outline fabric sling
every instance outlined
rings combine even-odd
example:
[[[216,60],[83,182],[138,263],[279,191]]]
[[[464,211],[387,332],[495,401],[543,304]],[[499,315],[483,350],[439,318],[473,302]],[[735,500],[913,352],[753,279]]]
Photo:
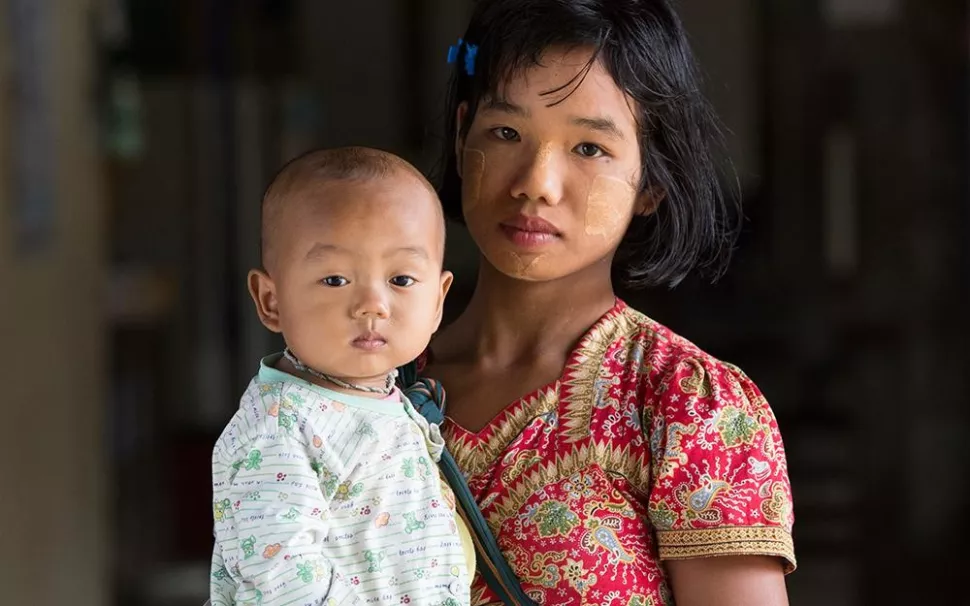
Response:
[[[514,606],[537,606],[535,602],[526,595],[500,549],[472,495],[464,477],[451,454],[445,448],[439,463],[440,469],[455,495],[458,512],[471,532],[477,557],[477,567],[489,588],[504,604]],[[431,423],[440,425],[444,420],[443,410],[445,399],[444,391],[439,383],[430,379],[418,378],[416,365],[413,363],[399,369],[399,383],[415,409]]]

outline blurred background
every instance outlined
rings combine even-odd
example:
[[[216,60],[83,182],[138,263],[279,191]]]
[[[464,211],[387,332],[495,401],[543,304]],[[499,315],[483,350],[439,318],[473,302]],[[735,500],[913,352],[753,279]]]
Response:
[[[261,356],[280,345],[256,322],[243,277],[257,261],[259,195],[280,163],[311,147],[359,144],[389,148],[428,170],[434,165],[447,71],[446,50],[463,31],[471,0],[61,0],[0,0],[0,382],[4,390],[0,446],[0,603],[87,606],[198,605],[205,599],[211,542],[210,451]],[[970,307],[970,3],[965,0],[677,0],[704,70],[708,92],[724,122],[748,217],[737,260],[717,287],[697,282],[625,296],[630,303],[754,376],[772,402],[786,440],[796,503],[795,539],[800,568],[788,581],[793,605],[967,604],[970,473],[968,314]],[[450,316],[467,300],[477,261],[465,234],[452,228],[448,264],[460,277],[450,299]]]

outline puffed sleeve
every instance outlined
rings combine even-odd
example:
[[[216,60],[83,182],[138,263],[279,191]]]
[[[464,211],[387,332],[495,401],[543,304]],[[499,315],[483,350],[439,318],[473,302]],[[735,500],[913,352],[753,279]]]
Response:
[[[656,530],[660,559],[681,559],[727,555],[761,555],[781,557],[788,573],[796,567],[791,531],[793,523],[792,497],[784,448],[776,418],[758,387],[738,368],[699,354],[671,364],[656,387],[655,398],[644,407],[644,428],[650,443],[652,470],[648,507],[650,518]]]

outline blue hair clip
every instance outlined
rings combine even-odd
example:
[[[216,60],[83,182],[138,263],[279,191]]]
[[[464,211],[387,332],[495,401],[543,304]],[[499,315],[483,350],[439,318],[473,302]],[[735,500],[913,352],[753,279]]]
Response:
[[[475,71],[475,64],[478,47],[478,45],[466,44],[465,65],[465,70],[469,76],[473,76]]]
[[[459,37],[457,44],[449,47],[447,58],[449,64],[457,62],[462,46],[465,46],[464,67],[466,73],[470,76],[474,75],[475,69],[475,62],[477,54],[478,46],[466,43]]]
[[[456,62],[458,55],[463,44],[463,41],[460,37],[457,44],[449,47],[447,58],[447,62],[450,64]]]

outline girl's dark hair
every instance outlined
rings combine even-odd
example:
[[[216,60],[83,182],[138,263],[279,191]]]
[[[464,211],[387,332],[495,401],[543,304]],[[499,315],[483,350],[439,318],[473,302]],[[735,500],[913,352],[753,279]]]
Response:
[[[478,47],[473,76],[465,71],[466,46],[461,47],[450,82],[445,115],[445,136],[438,177],[439,192],[448,218],[463,223],[455,146],[456,135],[465,138],[483,98],[494,97],[503,83],[520,71],[539,64],[543,52],[552,47],[568,49],[583,47],[596,49],[592,60],[600,60],[617,85],[635,101],[642,163],[641,192],[651,189],[665,193],[663,200],[653,215],[634,218],[620,246],[613,266],[631,288],[663,284],[675,286],[694,268],[708,269],[716,280],[726,267],[737,232],[739,197],[733,197],[729,206],[722,193],[718,172],[712,156],[712,145],[721,143],[717,120],[702,94],[694,60],[682,24],[667,0],[478,0],[463,40]],[[455,118],[460,103],[468,102],[468,111],[458,133]],[[566,87],[576,89],[590,67]]]

